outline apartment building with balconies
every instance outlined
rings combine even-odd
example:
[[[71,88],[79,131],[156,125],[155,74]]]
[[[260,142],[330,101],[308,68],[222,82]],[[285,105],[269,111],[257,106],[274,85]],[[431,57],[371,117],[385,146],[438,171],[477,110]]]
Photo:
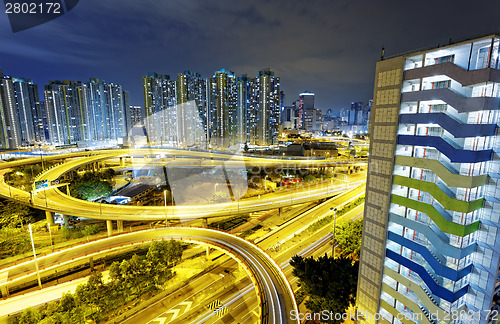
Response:
[[[499,308],[500,210],[500,138],[498,125],[500,121],[500,35],[490,35],[445,46],[384,59],[377,63],[373,101],[370,120],[371,140],[357,297],[357,306],[361,323],[495,323],[495,310]]]

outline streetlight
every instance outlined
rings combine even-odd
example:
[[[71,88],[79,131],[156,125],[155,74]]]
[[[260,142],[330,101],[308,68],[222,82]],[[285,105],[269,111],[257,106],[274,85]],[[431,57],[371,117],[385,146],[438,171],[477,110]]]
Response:
[[[48,227],[49,233],[51,244],[51,248],[53,251],[53,242],[52,238],[51,231],[50,223],[49,222],[47,223]]]
[[[335,251],[336,239],[335,235],[336,225],[336,218],[337,208],[335,208],[331,207],[330,210],[333,210],[334,214],[334,218],[333,233],[333,242],[332,253],[332,257],[335,258]]]
[[[168,225],[168,221],[167,206],[167,202],[166,191],[167,191],[165,188],[164,193],[164,198],[165,214],[165,227],[169,226]]]
[[[38,286],[39,284],[40,290],[42,287],[39,271],[36,254],[35,249],[32,232],[31,223],[29,225],[29,231],[31,240],[32,248],[34,256],[35,266],[37,274]]]

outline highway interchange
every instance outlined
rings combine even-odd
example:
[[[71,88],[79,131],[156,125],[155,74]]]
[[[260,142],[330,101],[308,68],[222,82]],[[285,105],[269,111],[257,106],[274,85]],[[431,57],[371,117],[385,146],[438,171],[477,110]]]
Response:
[[[250,275],[259,298],[261,323],[292,323],[287,314],[297,307],[292,289],[280,266],[263,250],[239,237],[218,231],[200,228],[176,227],[117,235],[104,240],[80,246],[40,259],[43,268],[56,269],[65,259],[86,256],[98,246],[102,249],[131,243],[156,239],[175,239],[207,244],[227,252],[246,269]],[[47,210],[60,212],[68,215],[89,217],[108,220],[164,220],[170,209],[170,213],[180,220],[215,217],[266,210],[305,203],[337,195],[341,192],[354,188],[363,183],[362,178],[357,182],[333,186],[329,184],[304,192],[282,193],[266,199],[247,199],[242,201],[202,206],[178,206],[165,208],[156,206],[121,206],[100,204],[79,200],[63,194],[57,187],[30,195],[28,192],[6,185],[2,176],[0,180],[0,195],[11,198],[14,193],[17,200],[32,203],[35,207]],[[122,150],[72,153],[65,156],[44,157],[45,161],[64,158],[65,162],[37,175],[36,181],[59,179],[69,172],[105,160],[136,156],[140,157],[155,156],[165,159],[172,156],[193,158],[196,164],[214,166],[224,164],[227,168],[235,167],[239,168],[251,166],[272,167],[278,165],[291,165],[305,167],[317,167],[344,166],[348,164],[363,164],[363,161],[285,160],[247,157],[236,155],[191,151],[163,150],[149,150],[126,152]],[[41,162],[38,158],[2,163],[0,168],[7,169],[15,166]],[[26,272],[25,268],[19,266],[10,269],[10,276],[16,272]],[[279,237],[267,241],[273,244],[283,241]]]

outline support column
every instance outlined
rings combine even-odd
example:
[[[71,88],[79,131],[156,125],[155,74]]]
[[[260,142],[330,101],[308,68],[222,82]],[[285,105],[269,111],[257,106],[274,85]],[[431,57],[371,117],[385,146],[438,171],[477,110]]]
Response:
[[[206,258],[209,259],[210,253],[210,246],[207,245],[206,248]]]
[[[122,233],[123,231],[123,222],[122,220],[118,220],[117,223],[117,229],[119,233]]]
[[[54,220],[54,213],[50,211],[45,211],[45,212],[47,223],[51,225],[52,226],[54,226],[55,225]]]
[[[202,227],[204,228],[208,228],[208,219],[206,218],[202,218]]]
[[[107,220],[106,222],[107,228],[108,237],[111,236],[112,236],[113,227],[112,226],[112,222],[111,220]]]
[[[67,215],[63,215],[63,220],[64,226],[68,226],[69,224],[69,216]]]
[[[119,158],[120,164],[120,166],[123,167],[125,166],[124,158],[122,157]]]

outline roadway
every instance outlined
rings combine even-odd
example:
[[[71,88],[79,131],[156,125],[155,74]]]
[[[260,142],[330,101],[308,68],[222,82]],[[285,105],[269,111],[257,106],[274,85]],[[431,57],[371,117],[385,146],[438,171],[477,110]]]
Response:
[[[294,192],[287,194],[281,194],[265,199],[253,198],[231,202],[196,206],[189,205],[179,206],[145,206],[113,205],[97,203],[82,200],[66,195],[57,188],[51,188],[31,194],[25,191],[10,186],[6,184],[2,175],[0,175],[0,195],[9,198],[13,198],[27,203],[32,202],[34,207],[73,216],[105,220],[135,221],[133,220],[152,221],[163,220],[167,217],[172,220],[184,221],[194,219],[216,217],[267,210],[315,201],[333,196],[346,189],[346,184],[338,184],[330,186],[328,183],[318,189],[307,190],[307,193],[301,192]],[[36,181],[51,180],[58,179],[67,173],[93,163],[115,157],[117,153],[112,154],[108,153],[104,155],[81,157],[56,166],[44,172],[36,178]],[[363,179],[348,185],[347,188],[352,188],[362,183]]]
[[[147,314],[138,314],[126,320],[123,324],[132,324],[138,320],[154,324],[164,324],[176,322],[203,323],[252,323],[258,321],[258,315],[259,307],[258,302],[251,290],[252,286],[250,280],[246,277],[240,278],[230,285],[225,284],[225,289],[221,292],[214,294],[202,301],[199,296],[200,292],[196,289],[190,290],[190,293],[180,296],[170,296],[165,299],[164,308],[156,308],[152,313],[150,309]],[[276,233],[282,237],[291,237],[277,249],[274,243],[275,235],[264,237],[258,244],[262,249],[268,246],[266,250],[279,265],[292,286],[295,293],[298,289],[297,278],[292,275],[292,268],[289,263],[292,256],[299,255],[306,257],[312,256],[317,257],[326,253],[331,255],[332,249],[332,229],[331,224],[326,225],[311,235],[295,236],[303,231],[319,217],[323,217],[330,213],[330,206],[339,206],[338,201],[326,203],[321,207],[305,213],[294,221],[284,225],[282,229]],[[362,216],[364,205],[361,205],[338,217],[337,224],[357,219]],[[220,282],[222,278],[214,279],[207,274],[205,279],[200,278],[195,286],[212,287]],[[227,308],[227,312],[221,314],[205,307],[215,301],[220,301],[221,308]],[[234,263],[227,262],[222,268],[229,268],[234,267]],[[353,199],[357,197],[357,193],[352,193],[344,199]],[[192,305],[189,309],[185,309],[187,304]],[[314,219],[311,214],[317,215]]]
[[[268,254],[253,244],[239,237],[226,233],[210,229],[177,227],[170,227],[125,234],[101,240],[69,249],[64,253],[75,256],[83,252],[82,248],[87,249],[87,253],[92,252],[88,249],[103,248],[124,244],[129,244],[157,239],[172,239],[207,244],[217,249],[222,249],[238,261],[249,273],[262,306],[261,317],[263,323],[295,323],[285,315],[297,308],[293,292],[286,278],[280,268]],[[47,256],[41,259],[48,260],[52,258],[56,259],[64,252],[60,252],[53,256]]]
[[[292,238],[295,234],[304,230],[313,222],[331,213],[330,208],[334,206],[338,208],[347,202],[357,198],[364,192],[364,186],[359,187],[345,192],[329,200],[318,206],[306,211],[300,215],[273,229],[270,232],[256,240],[254,243],[267,250],[273,246],[277,246],[285,243]],[[125,233],[127,234],[118,235],[106,240],[98,240],[37,257],[39,267],[42,278],[54,273],[57,268],[64,266],[69,267],[73,267],[83,260],[88,260],[91,256],[95,259],[106,251],[112,249],[123,249],[123,246],[130,244],[131,240],[128,236],[135,233]],[[4,277],[8,272],[8,282],[0,283],[0,287],[6,285],[12,287],[22,281],[36,280],[34,260],[29,260],[0,270],[0,277]],[[272,241],[267,239],[272,237]]]

